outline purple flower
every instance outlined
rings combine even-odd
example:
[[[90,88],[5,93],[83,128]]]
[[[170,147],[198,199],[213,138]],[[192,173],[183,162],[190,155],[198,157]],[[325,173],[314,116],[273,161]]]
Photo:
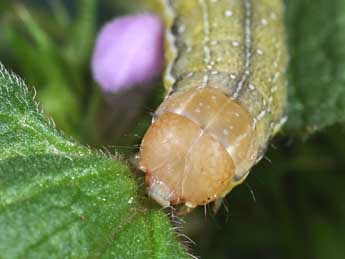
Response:
[[[117,92],[121,90],[125,90],[133,86],[147,84],[161,73],[164,63],[164,27],[162,21],[157,15],[145,14],[130,15],[117,18],[105,25],[102,29],[97,38],[92,60],[92,67],[93,77],[105,92]]]

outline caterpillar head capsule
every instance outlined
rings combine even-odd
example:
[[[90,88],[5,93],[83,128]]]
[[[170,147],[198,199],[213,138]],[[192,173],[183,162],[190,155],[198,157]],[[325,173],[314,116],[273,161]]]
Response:
[[[223,91],[215,88],[207,87],[200,89],[193,89],[183,92],[178,92],[168,97],[161,105],[156,112],[157,118],[146,133],[141,145],[139,166],[146,174],[145,179],[149,195],[164,207],[171,205],[183,204],[190,208],[205,204],[223,197],[235,186],[243,181],[250,167],[254,164],[257,152],[257,146],[255,142],[255,132],[252,126],[252,120],[248,112],[239,104],[225,95]]]

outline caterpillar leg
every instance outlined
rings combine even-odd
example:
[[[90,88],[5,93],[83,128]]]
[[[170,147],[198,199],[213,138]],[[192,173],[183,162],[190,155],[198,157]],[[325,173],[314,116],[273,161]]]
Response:
[[[189,207],[185,205],[182,205],[178,207],[175,214],[178,216],[183,216],[191,212],[194,208]]]
[[[220,198],[216,200],[215,200],[214,204],[213,202],[212,210],[214,214],[218,213],[218,212],[221,207],[223,203],[224,198]]]

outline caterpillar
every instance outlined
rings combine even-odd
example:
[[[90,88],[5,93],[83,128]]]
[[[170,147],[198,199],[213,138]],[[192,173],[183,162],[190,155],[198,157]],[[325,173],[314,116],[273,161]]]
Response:
[[[166,55],[167,63],[164,81],[167,92],[165,99],[155,112],[153,120],[141,143],[139,167],[145,174],[145,180],[149,195],[164,207],[171,205],[181,205],[191,209],[223,198],[236,186],[244,181],[250,170],[263,156],[271,137],[275,135],[286,120],[287,92],[286,70],[288,58],[283,17],[283,1],[276,0],[162,0],[166,18]]]

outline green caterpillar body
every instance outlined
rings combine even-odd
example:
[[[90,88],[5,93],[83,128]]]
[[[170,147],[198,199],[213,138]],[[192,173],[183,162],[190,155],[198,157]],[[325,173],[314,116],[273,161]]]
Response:
[[[163,205],[182,204],[193,207],[224,197],[233,187],[243,181],[252,166],[262,158],[269,140],[279,129],[286,119],[285,113],[287,100],[286,77],[285,73],[288,59],[283,18],[283,2],[278,0],[167,0],[162,2],[165,12],[167,31],[167,67],[165,77],[165,84],[168,91],[167,97],[157,111],[155,121],[144,138],[141,150],[141,167],[147,174],[146,178],[150,195]],[[194,139],[186,150],[177,151],[184,154],[182,158],[171,153],[167,147],[166,155],[158,154],[157,160],[153,159],[154,150],[159,149],[159,143],[166,141],[168,146],[177,150],[180,146],[171,140],[165,139],[161,132],[181,138],[180,129],[175,125],[181,122],[181,128],[187,128],[189,124],[182,119],[186,118],[199,127],[194,136],[187,130],[185,136],[191,134]],[[203,146],[202,138],[207,135],[216,142],[223,146],[231,158],[227,163],[226,158],[222,159],[222,150],[216,145],[211,153],[212,158],[205,158],[206,151],[196,155]],[[187,182],[197,179],[201,178],[199,186],[192,187],[206,194],[197,198],[196,191],[188,192],[189,186]],[[169,123],[168,115],[174,121],[173,130],[167,130],[160,123],[160,119]],[[218,181],[221,188],[215,185],[211,188],[203,185],[201,181]],[[206,165],[200,166],[201,161],[210,160],[209,170]],[[225,167],[229,169],[229,173],[224,173]],[[169,162],[169,157],[175,160]],[[229,177],[232,181],[225,181]],[[180,142],[187,143],[186,139]],[[212,174],[208,179],[207,174]]]

